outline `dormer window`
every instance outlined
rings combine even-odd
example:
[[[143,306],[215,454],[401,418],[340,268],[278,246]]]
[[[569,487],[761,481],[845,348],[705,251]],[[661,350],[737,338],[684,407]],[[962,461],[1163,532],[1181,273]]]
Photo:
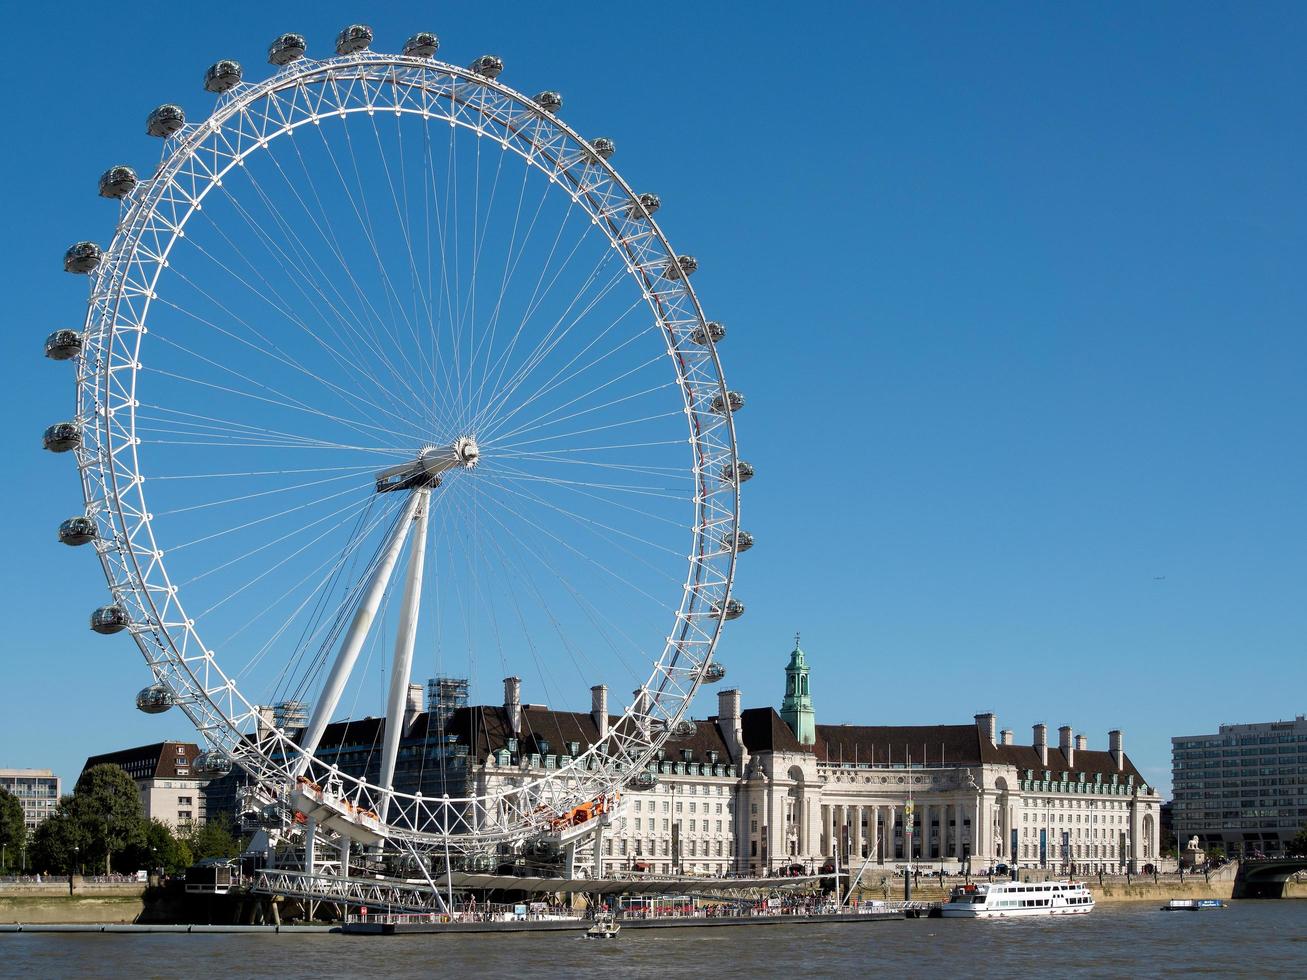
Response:
[[[693,757],[693,749],[681,749],[681,755],[683,760],[688,763]]]

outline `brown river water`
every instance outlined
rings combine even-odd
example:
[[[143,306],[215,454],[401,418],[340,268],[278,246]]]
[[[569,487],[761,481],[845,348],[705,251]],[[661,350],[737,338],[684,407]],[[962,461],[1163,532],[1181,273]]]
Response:
[[[616,941],[597,942],[572,934],[359,937],[336,935],[0,934],[0,977],[200,977],[216,980],[243,977],[482,977],[685,977],[708,980],[730,977],[901,977],[906,979],[974,977],[1307,977],[1307,900],[1232,903],[1226,910],[1162,913],[1154,903],[1105,904],[1088,916],[984,921],[931,919],[869,923],[625,931]]]

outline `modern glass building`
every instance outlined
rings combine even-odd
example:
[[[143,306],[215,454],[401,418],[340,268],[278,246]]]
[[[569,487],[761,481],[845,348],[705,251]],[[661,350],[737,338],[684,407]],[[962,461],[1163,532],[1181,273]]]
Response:
[[[1173,737],[1173,819],[1178,846],[1182,848],[1195,835],[1205,849],[1219,844],[1228,856],[1283,855],[1285,845],[1307,821],[1307,716],[1299,715],[1295,720],[1221,726],[1217,734]]]

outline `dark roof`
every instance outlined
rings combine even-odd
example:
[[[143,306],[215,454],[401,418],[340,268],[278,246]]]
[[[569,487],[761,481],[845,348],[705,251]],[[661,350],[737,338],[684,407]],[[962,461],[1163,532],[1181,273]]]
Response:
[[[167,741],[89,757],[84,765],[83,772],[97,765],[106,764],[117,765],[135,779],[178,777],[178,769],[190,769],[200,752],[199,748],[195,743],[171,741]],[[193,774],[189,773],[183,778],[190,778]]]
[[[1133,775],[1137,783],[1148,783],[1126,755],[1123,768],[1118,771],[1111,752],[1098,750],[1078,749],[1073,753],[1074,764],[1069,766],[1061,748],[1053,745],[1048,746],[1048,763],[1043,763],[1034,747],[1025,745],[989,745],[987,739],[984,748],[984,762],[1011,765],[1019,769],[1032,769],[1038,774],[1047,769],[1054,772],[1068,771],[1074,773],[1084,772],[1088,775],[1100,773],[1106,776],[1119,773],[1122,777]]]
[[[792,729],[781,718],[774,708],[770,707],[744,709],[741,713],[742,733],[746,748],[751,752],[802,752],[806,750],[798,741]]]
[[[549,754],[568,754],[568,742],[577,742],[582,751],[598,740],[598,728],[590,713],[552,710],[538,705],[523,705],[518,753],[543,753],[547,743]],[[445,733],[467,748],[470,755],[480,759],[507,747],[508,739],[513,736],[507,712],[502,706],[477,705],[457,709],[452,714]],[[719,762],[729,762],[730,754],[714,719],[695,721],[696,733],[686,738],[669,740],[666,744],[667,756],[680,761],[683,748],[692,750],[692,761],[707,762],[709,750],[719,752]],[[381,745],[385,726],[385,718],[370,717],[356,720],[336,722],[327,726],[320,743],[322,748],[335,748],[344,745]],[[436,736],[436,719],[430,712],[423,712],[416,717],[405,735],[406,740]],[[615,728],[621,716],[609,716],[609,726]]]
[[[903,764],[910,757],[914,764],[979,765],[982,760],[979,732],[974,724],[965,725],[887,726],[817,725],[815,751],[819,761],[837,763]]]

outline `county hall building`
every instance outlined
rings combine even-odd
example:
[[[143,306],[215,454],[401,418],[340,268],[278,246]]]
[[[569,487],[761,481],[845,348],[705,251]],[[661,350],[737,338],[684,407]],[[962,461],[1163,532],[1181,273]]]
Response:
[[[812,869],[840,856],[841,865],[903,865],[910,858],[938,868],[980,870],[1002,863],[1085,873],[1140,869],[1157,859],[1161,799],[1126,755],[1120,730],[1107,733],[1107,749],[1089,749],[1086,737],[1063,725],[1051,743],[1046,725],[1035,724],[1025,745],[987,713],[961,725],[889,726],[817,724],[806,656],[796,645],[785,669],[785,693],[781,707],[742,708],[740,690],[720,690],[716,715],[694,721],[662,748],[657,759],[624,790],[620,807],[591,841],[568,855],[572,870],[585,875],[638,866],[653,873],[765,874],[796,865]],[[606,688],[594,687],[591,712],[568,712],[522,702],[520,680],[507,678],[503,706],[446,705],[440,714],[421,703],[421,687],[414,685],[394,781],[398,790],[430,794],[492,793],[516,786],[535,772],[560,768],[606,734],[619,718],[609,715]],[[382,719],[363,719],[329,725],[318,753],[345,771],[373,778]]]

